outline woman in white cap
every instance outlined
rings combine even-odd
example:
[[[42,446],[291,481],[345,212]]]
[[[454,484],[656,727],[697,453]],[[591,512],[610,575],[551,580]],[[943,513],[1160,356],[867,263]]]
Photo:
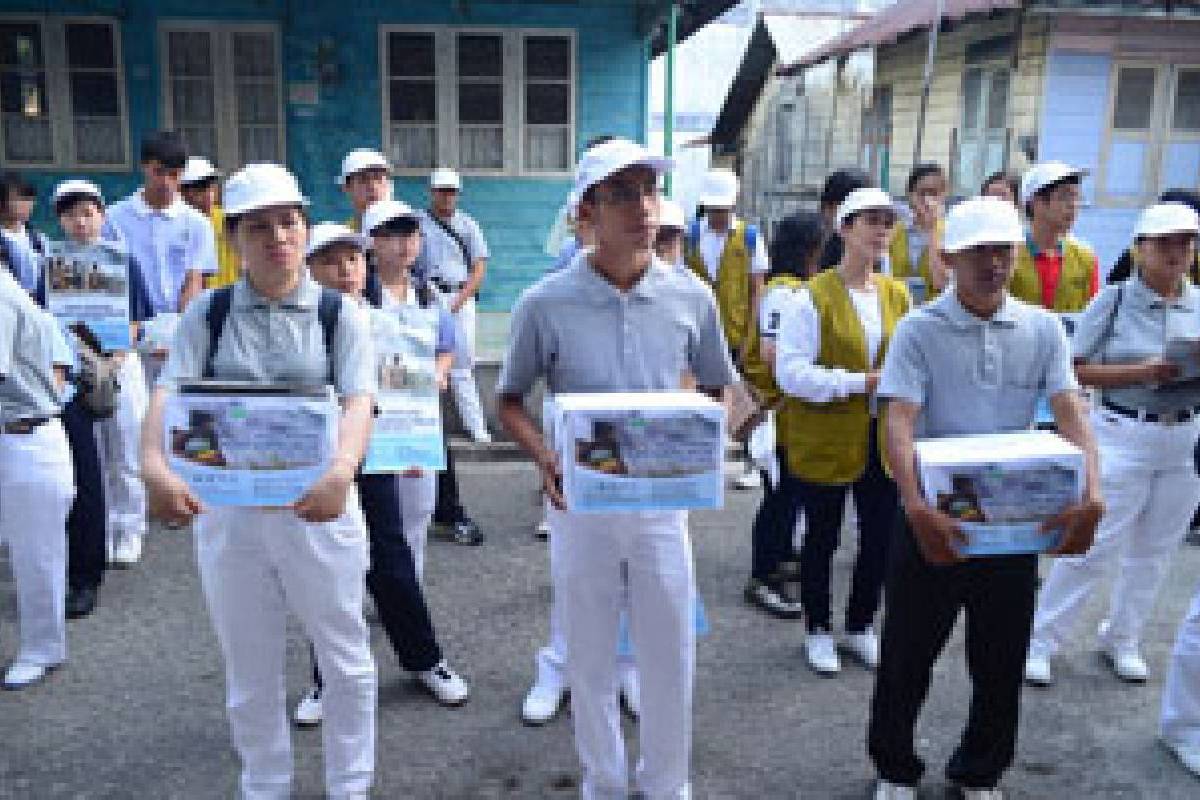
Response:
[[[886,251],[897,216],[892,197],[878,188],[863,188],[850,193],[837,212],[836,225],[845,246],[841,263],[811,279],[783,315],[777,336],[776,381],[789,398],[780,412],[781,486],[803,509],[807,527],[800,554],[800,589],[808,629],[804,648],[809,665],[820,674],[833,675],[841,670],[831,626],[830,569],[842,524],[847,494],[852,492],[859,522],[859,545],[846,612],[844,647],[870,669],[878,662],[878,640],[871,626],[880,602],[887,551],[896,513],[897,491],[883,464],[878,410],[873,396],[894,326],[910,307],[909,293],[902,281],[874,272],[873,267]]]
[[[144,429],[142,460],[152,513],[173,526],[193,523],[201,583],[225,661],[228,711],[234,743],[242,762],[241,791],[245,798],[289,798],[293,768],[284,697],[284,658],[287,612],[295,614],[314,647],[325,680],[323,736],[326,792],[333,798],[366,798],[371,787],[374,761],[376,677],[362,606],[369,547],[353,482],[369,436],[375,380],[371,341],[366,319],[351,300],[315,283],[304,268],[307,233],[304,198],[293,175],[275,164],[248,164],[225,184],[227,227],[243,264],[243,278],[233,286],[210,291],[183,313],[163,378],[155,391]],[[205,507],[165,460],[162,426],[167,393],[178,382],[205,378],[260,382],[332,383],[343,405],[334,455],[326,473],[293,506],[285,508]]]
[[[418,552],[422,552],[432,509],[432,477],[425,474],[359,473],[355,479],[370,541],[371,567],[366,579],[383,627],[402,668],[415,677],[442,705],[457,706],[468,700],[468,684],[443,659],[423,593]],[[406,301],[398,309],[382,310],[382,287],[375,274],[369,280],[365,255],[371,239],[337,223],[321,223],[312,228],[308,249],[308,269],[317,283],[341,292],[369,310],[377,363],[386,363],[396,348],[395,336],[411,337],[434,352],[439,379],[444,386],[455,342],[455,326],[449,313],[437,303],[435,294],[417,278],[411,276]],[[416,254],[416,219],[405,204],[388,200],[374,204],[364,219],[379,241],[393,237],[402,240],[408,263]],[[297,706],[293,720],[300,726],[316,725],[323,719],[322,682],[319,669],[314,663],[315,684]],[[389,259],[385,267],[394,287],[389,296],[399,293]],[[381,249],[393,249],[386,242]]]
[[[1085,602],[1103,580],[1115,574],[1107,617],[1098,633],[1100,648],[1116,675],[1127,682],[1144,682],[1149,670],[1140,650],[1141,636],[1173,553],[1185,534],[1200,496],[1194,453],[1200,433],[1200,394],[1192,372],[1182,373],[1185,362],[1195,363],[1195,342],[1200,336],[1200,290],[1185,277],[1193,263],[1200,224],[1196,212],[1184,204],[1172,203],[1151,206],[1140,215],[1134,234],[1140,270],[1120,284],[1106,286],[1079,318],[1072,344],[1079,381],[1100,392],[1092,417],[1101,456],[1103,491],[1108,508],[1091,551],[1081,558],[1057,561],[1041,589],[1026,668],[1026,680],[1039,685],[1052,683],[1051,658],[1070,638]]]

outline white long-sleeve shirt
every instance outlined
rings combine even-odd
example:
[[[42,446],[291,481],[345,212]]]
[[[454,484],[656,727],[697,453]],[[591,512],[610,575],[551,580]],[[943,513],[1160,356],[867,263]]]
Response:
[[[780,388],[789,395],[811,402],[822,403],[843,400],[851,395],[866,393],[866,373],[815,364],[821,349],[821,322],[809,290],[805,288],[797,292],[795,300],[786,307],[776,339],[775,377]],[[868,291],[850,290],[850,297],[864,331],[867,347],[868,363],[874,363],[882,341],[883,329],[879,292],[872,286]]]

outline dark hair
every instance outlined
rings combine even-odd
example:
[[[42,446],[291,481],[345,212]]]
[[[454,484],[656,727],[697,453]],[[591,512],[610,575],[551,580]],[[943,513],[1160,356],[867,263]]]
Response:
[[[186,143],[181,134],[174,131],[155,131],[146,135],[142,142],[140,150],[140,161],[143,163],[155,161],[169,169],[182,169],[185,165],[188,158],[188,149]]]
[[[206,189],[218,182],[219,178],[217,175],[211,175],[204,178],[194,181],[181,184],[181,188],[185,190],[197,190]]]
[[[841,204],[852,191],[871,186],[870,177],[861,169],[852,167],[839,169],[830,174],[825,181],[820,198],[820,205],[825,206],[836,206]]]
[[[608,134],[604,134],[593,137],[585,143],[584,148],[585,152],[601,144],[614,140],[616,136]]]
[[[397,235],[406,236],[418,231],[420,226],[418,221],[415,217],[402,216],[389,219],[378,225],[370,231],[370,235]]]
[[[1006,183],[1012,193],[1014,198],[1019,198],[1020,194],[1018,179],[1013,175],[1004,171],[998,171],[988,176],[982,183],[980,187],[980,195],[984,194],[987,187],[995,183],[1000,182]]]
[[[814,255],[822,251],[828,234],[820,213],[809,211],[800,211],[786,216],[777,223],[769,247],[769,259],[771,266],[769,277],[780,275],[791,275],[807,279]]]
[[[20,173],[16,171],[5,171],[0,174],[0,206],[4,206],[14,194],[21,197],[36,197],[36,188]]]
[[[1188,206],[1200,215],[1200,193],[1189,189],[1173,188],[1164,191],[1159,198],[1160,202],[1165,203],[1181,203]]]
[[[905,193],[910,194],[918,182],[931,175],[937,175],[945,179],[947,175],[941,165],[935,162],[923,162],[913,167],[909,174],[906,184]]]
[[[63,195],[54,202],[54,212],[56,216],[61,216],[69,211],[81,202],[87,201],[93,203],[99,210],[103,211],[104,207],[102,201],[93,194],[86,192],[72,192]]]

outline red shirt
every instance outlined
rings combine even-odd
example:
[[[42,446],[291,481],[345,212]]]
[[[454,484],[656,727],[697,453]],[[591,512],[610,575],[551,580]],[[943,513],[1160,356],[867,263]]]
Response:
[[[1054,250],[1039,251],[1033,241],[1029,238],[1028,246],[1038,273],[1042,292],[1042,305],[1046,308],[1053,308],[1062,269],[1063,257],[1063,246],[1061,242]],[[1098,258],[1093,259],[1089,291],[1089,299],[1095,296],[1099,289],[1099,277]]]

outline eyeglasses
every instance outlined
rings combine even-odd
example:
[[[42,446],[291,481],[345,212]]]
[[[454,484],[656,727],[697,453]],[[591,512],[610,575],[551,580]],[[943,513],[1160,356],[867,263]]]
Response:
[[[597,201],[612,205],[629,205],[639,202],[644,198],[657,199],[662,195],[662,189],[656,181],[651,181],[643,184],[624,182],[607,183],[597,187],[595,194]]]

